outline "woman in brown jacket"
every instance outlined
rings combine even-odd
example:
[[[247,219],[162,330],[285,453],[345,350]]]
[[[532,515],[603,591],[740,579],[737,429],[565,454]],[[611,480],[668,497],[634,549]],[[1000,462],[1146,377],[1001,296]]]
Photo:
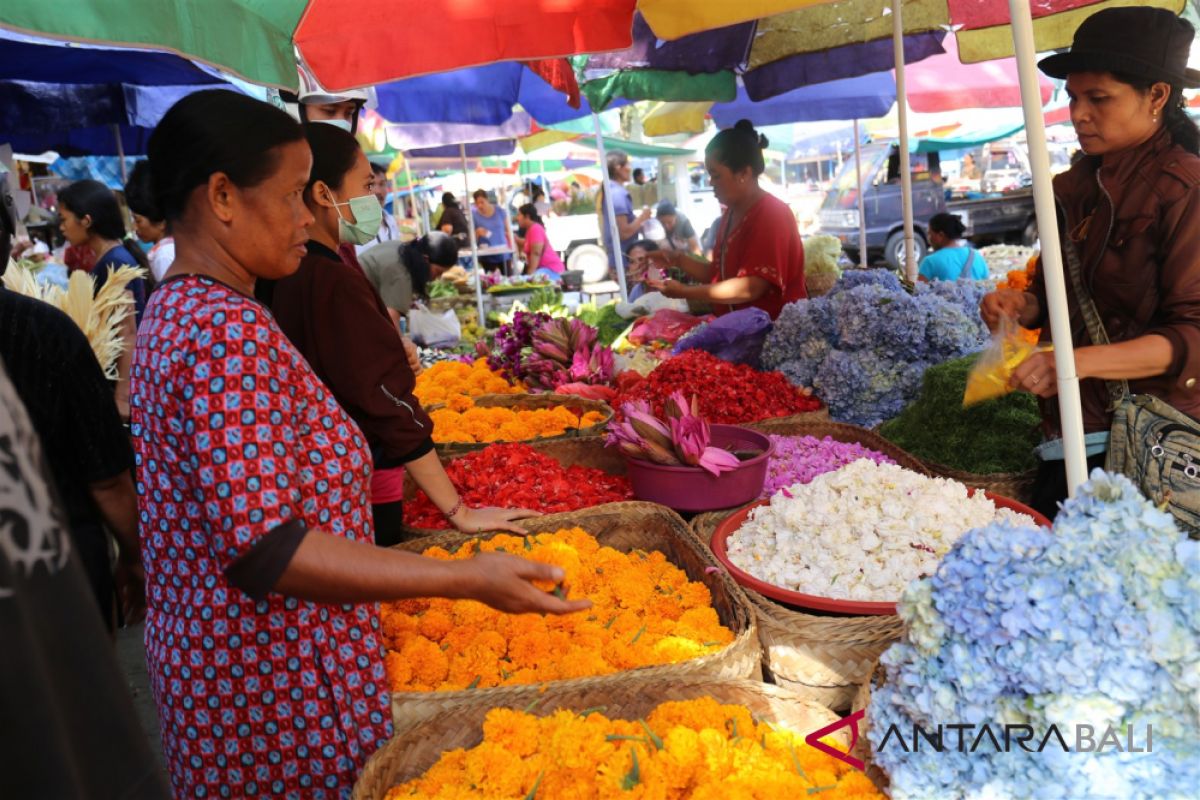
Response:
[[[1068,279],[1068,299],[1090,466],[1102,466],[1112,420],[1105,380],[1128,380],[1132,392],[1157,396],[1189,415],[1200,416],[1200,198],[1200,132],[1186,113],[1182,88],[1200,86],[1200,73],[1186,68],[1194,27],[1170,12],[1157,8],[1132,7],[1103,10],[1088,18],[1078,29],[1070,52],[1047,57],[1040,65],[1045,74],[1066,79],[1072,121],[1085,157],[1054,181],[1065,247],[1075,247],[1084,280],[1112,344],[1093,345],[1076,296]],[[1042,351],[1015,369],[1013,385],[1040,397],[1047,443],[1043,445],[1034,508],[1052,518],[1067,493],[1056,392],[1057,377],[1053,353]],[[1005,315],[1030,328],[1042,328],[1044,341],[1049,340],[1045,287],[1040,275],[1027,292],[997,291],[982,300],[981,314],[993,329]]]
[[[303,199],[314,220],[309,226],[307,253],[296,272],[269,285],[261,283],[256,293],[271,309],[279,325],[365,436],[373,454],[375,470],[371,488],[376,544],[391,545],[401,540],[404,469],[461,532],[505,529],[520,532],[513,522],[537,514],[529,511],[465,506],[438,459],[432,441],[433,423],[414,396],[415,377],[399,333],[379,295],[359,266],[346,263],[337,253],[339,243],[375,236],[375,231],[355,232],[366,225],[365,210],[378,211],[378,204],[371,192],[374,174],[365,154],[352,135],[330,125],[309,125],[305,134],[314,159],[311,175]],[[373,205],[352,203],[358,197],[370,197]],[[354,216],[357,204],[365,219]]]

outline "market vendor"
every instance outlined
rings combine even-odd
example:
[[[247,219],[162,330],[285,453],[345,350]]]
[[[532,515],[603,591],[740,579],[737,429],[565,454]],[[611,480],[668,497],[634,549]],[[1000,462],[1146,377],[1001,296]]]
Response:
[[[167,766],[175,797],[347,797],[367,758],[393,734],[376,602],[413,597],[472,598],[509,613],[564,613],[587,608],[588,602],[566,602],[533,586],[532,580],[561,581],[562,570],[501,553],[483,553],[459,561],[443,561],[372,545],[370,507],[371,455],[359,429],[253,294],[258,278],[283,279],[305,259],[342,277],[349,268],[332,254],[339,219],[361,226],[354,214],[368,200],[369,166],[360,151],[346,157],[351,135],[331,126],[308,126],[329,133],[349,176],[310,178],[315,162],[301,126],[283,111],[237,92],[214,90],[190,94],[167,111],[147,146],[157,199],[176,238],[177,259],[146,307],[134,359],[133,429],[147,594],[146,653]],[[338,355],[357,364],[358,349],[405,364],[369,337],[395,334],[376,300],[354,308],[357,340]],[[327,304],[344,307],[364,294],[357,283],[330,281]],[[456,521],[469,511],[450,509]]]
[[[966,228],[959,215],[941,212],[930,219],[927,227],[929,243],[935,249],[920,261],[919,277],[926,281],[940,280],[953,281],[961,279],[970,280],[986,280],[989,276],[989,268],[984,258],[965,237]]]
[[[768,142],[747,120],[740,120],[735,127],[719,132],[706,147],[706,166],[716,199],[727,208],[720,219],[712,262],[678,250],[651,253],[651,263],[659,268],[677,267],[701,283],[694,286],[652,275],[647,277],[646,286],[669,297],[709,301],[717,316],[751,306],[766,310],[772,319],[777,318],[785,304],[806,297],[803,246],[791,208],[761,188],[758,178],[766,169],[762,152]]]
[[[1187,113],[1183,88],[1200,86],[1200,72],[1186,68],[1194,33],[1192,25],[1166,10],[1143,7],[1105,9],[1087,18],[1077,31],[1070,52],[1050,56],[1039,63],[1046,75],[1066,79],[1072,122],[1086,157],[1054,179],[1055,196],[1066,222],[1060,230],[1067,272],[1067,295],[1090,467],[1103,465],[1113,418],[1105,381],[1128,381],[1129,392],[1159,398],[1185,414],[1200,418],[1200,186],[1200,131]],[[1033,507],[1052,519],[1068,491],[1061,437],[1054,353],[1039,351],[1014,370],[1013,385],[1041,397],[1045,436]],[[1003,317],[1015,318],[1023,327],[1042,330],[1042,341],[1050,342],[1045,283],[1039,271],[1028,291],[1002,290],[985,295],[980,308],[985,321],[995,330]],[[1092,301],[1110,344],[1097,344],[1080,308]],[[1070,247],[1078,256],[1082,282],[1092,297],[1081,297],[1070,277]]]
[[[527,203],[517,210],[517,223],[522,233],[518,240],[525,259],[524,274],[552,280],[556,282],[561,281],[565,266],[548,238],[540,212],[533,203]]]
[[[312,175],[303,197],[312,217],[306,255],[295,272],[275,282],[269,303],[278,325],[364,433],[374,457],[375,471],[371,486],[375,537],[380,546],[398,543],[403,527],[402,505],[405,469],[463,532],[502,529],[520,531],[513,521],[534,515],[528,511],[464,507],[434,450],[432,438],[433,424],[412,393],[415,386],[414,365],[380,297],[361,270],[343,261],[336,250],[338,244],[369,240],[377,232],[379,205],[371,192],[371,166],[353,135],[329,126],[309,126],[305,134],[313,155]]]
[[[358,259],[364,273],[385,304],[390,318],[396,323],[411,310],[415,299],[428,300],[427,288],[429,281],[438,278],[444,271],[458,264],[458,249],[453,239],[439,231],[434,231],[411,242],[401,243],[393,241],[375,245],[359,254]]]

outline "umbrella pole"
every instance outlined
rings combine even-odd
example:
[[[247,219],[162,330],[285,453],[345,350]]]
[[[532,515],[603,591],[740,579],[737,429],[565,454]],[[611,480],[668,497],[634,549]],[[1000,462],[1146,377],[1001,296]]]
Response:
[[[418,209],[416,194],[416,188],[413,182],[409,159],[406,155],[404,159],[405,167],[405,179],[408,185],[409,195],[409,203],[414,223],[418,228],[418,238],[422,233],[420,227],[420,215]],[[429,226],[426,221],[426,228]],[[426,229],[425,233],[429,233]]]
[[[464,180],[464,210],[467,216],[469,237],[472,253],[472,258],[476,281],[476,302],[480,327],[484,326],[485,320],[482,285],[483,281],[482,271],[479,259],[478,245],[473,218],[466,209],[466,204],[470,195],[467,162],[465,151],[465,144],[460,143],[460,157]]]
[[[1076,488],[1087,480],[1086,452],[1081,405],[1071,332],[1056,208],[1051,179],[1043,113],[1036,61],[1036,51],[1029,0],[1009,0],[1014,46],[1019,76],[1034,194],[1036,216],[1041,244],[1041,267],[1044,279],[1057,374],[1058,394],[1069,495],[1074,496]]]
[[[597,145],[599,164],[605,209],[605,215],[608,221],[612,245],[616,252],[611,254],[613,263],[617,264],[616,271],[620,290],[621,302],[628,302],[628,294],[623,255],[621,250],[619,230],[616,222],[611,193],[608,189],[609,183],[607,164],[607,159],[600,119],[597,113],[593,110],[592,115]],[[600,240],[603,244],[603,234]]]
[[[120,126],[115,123],[111,125],[114,134],[116,150],[119,163],[119,168],[122,181],[122,184],[126,183],[128,179],[123,143],[121,135]]]
[[[855,119],[853,124],[855,149],[854,153],[857,188],[857,199],[859,230],[859,261],[861,269],[867,269],[868,263],[866,224],[866,212],[863,191],[863,185],[861,159],[861,140],[859,124],[859,120]]]
[[[900,169],[903,213],[904,248],[904,272],[908,281],[915,282],[918,276],[915,255],[915,239],[912,201],[911,159],[909,149],[908,112],[906,93],[904,31],[902,15],[902,0],[892,0],[893,33],[899,130],[899,154],[898,162]]]

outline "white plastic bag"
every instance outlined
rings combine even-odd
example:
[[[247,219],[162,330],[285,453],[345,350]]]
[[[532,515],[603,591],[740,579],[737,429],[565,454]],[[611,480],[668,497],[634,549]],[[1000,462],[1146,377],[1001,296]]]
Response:
[[[457,345],[461,338],[461,325],[454,310],[448,310],[443,313],[435,313],[422,306],[415,306],[408,314],[409,334],[414,342],[421,346],[430,347],[439,346],[443,347]]]

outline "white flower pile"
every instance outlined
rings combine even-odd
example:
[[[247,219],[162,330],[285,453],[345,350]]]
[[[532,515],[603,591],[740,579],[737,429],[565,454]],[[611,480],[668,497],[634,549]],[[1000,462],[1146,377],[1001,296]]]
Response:
[[[756,509],[738,531],[728,538],[727,551],[732,564],[762,581],[797,592],[836,599],[875,602],[894,602],[911,581],[934,573],[942,556],[969,530],[999,522],[1034,526],[1032,518],[994,505],[981,491],[969,498],[966,486],[948,479],[926,477],[898,466],[862,459],[810,481],[780,490],[766,506]]]

